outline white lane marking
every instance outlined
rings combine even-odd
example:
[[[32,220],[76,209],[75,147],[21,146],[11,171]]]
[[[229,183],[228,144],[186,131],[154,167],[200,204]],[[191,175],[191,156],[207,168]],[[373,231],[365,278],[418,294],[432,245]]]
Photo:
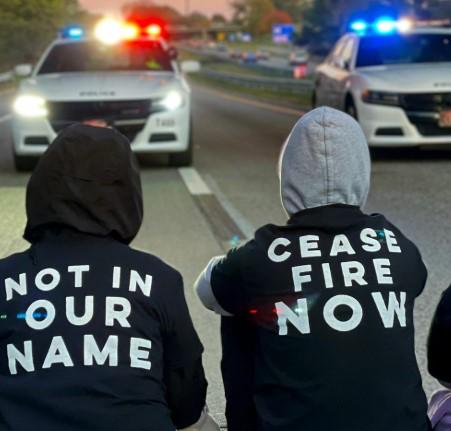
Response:
[[[246,98],[239,96],[230,95],[217,90],[212,90],[203,86],[201,90],[211,94],[214,94],[224,99],[237,102],[246,105],[268,110],[274,112],[287,114],[299,117],[303,116],[306,112],[306,111],[289,108],[275,105]]]
[[[253,238],[255,230],[254,226],[249,221],[231,202],[221,190],[215,180],[209,175],[206,176],[205,181],[195,168],[179,168],[179,173],[191,195],[196,196],[209,195],[213,195],[217,200],[225,212],[239,229],[245,237],[241,240],[248,240]]]
[[[204,178],[223,208],[236,225],[245,236],[244,240],[249,240],[254,237],[255,229],[251,223],[232,203],[226,196],[219,187],[217,183],[210,174]]]
[[[12,116],[11,114],[6,114],[8,115],[5,115],[1,117],[0,118],[0,123],[3,123],[8,121],[11,120]]]
[[[195,168],[180,168],[178,171],[190,193],[195,196],[204,195],[212,195],[212,192],[199,174]]]

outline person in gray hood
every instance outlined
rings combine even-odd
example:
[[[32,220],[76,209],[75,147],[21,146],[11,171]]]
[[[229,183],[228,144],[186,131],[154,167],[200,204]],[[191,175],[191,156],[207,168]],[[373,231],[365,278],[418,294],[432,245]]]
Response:
[[[367,215],[360,209],[365,205],[370,187],[371,162],[367,143],[359,124],[346,114],[329,108],[319,108],[308,113],[297,123],[283,148],[279,165],[282,203],[290,219],[285,226],[267,225],[259,229],[252,240],[224,256],[212,259],[196,282],[198,295],[205,306],[223,316],[222,327],[223,355],[222,368],[226,394],[229,431],[363,431],[426,431],[430,429],[426,400],[415,355],[413,311],[415,299],[422,293],[426,282],[427,272],[416,246],[381,214]]]

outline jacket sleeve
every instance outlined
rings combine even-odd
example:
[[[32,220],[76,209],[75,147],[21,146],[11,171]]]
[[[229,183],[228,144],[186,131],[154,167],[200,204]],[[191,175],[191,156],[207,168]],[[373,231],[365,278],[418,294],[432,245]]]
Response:
[[[163,325],[164,377],[164,383],[166,387],[166,399],[172,415],[173,421],[178,429],[186,428],[196,423],[201,416],[206,403],[207,384],[202,363],[203,347],[197,334],[190,316],[184,294],[182,277],[178,274],[177,289],[171,291],[170,299],[168,298]]]
[[[173,421],[178,430],[190,427],[198,422],[202,416],[206,401],[207,383],[205,377],[201,358],[193,363],[179,368],[175,368],[165,367],[164,378],[167,392],[166,398],[170,409]]]
[[[451,338],[451,285],[443,294],[434,316],[431,327],[428,340],[428,368],[431,375],[437,379],[443,382],[451,383],[451,345],[449,341]]]
[[[199,276],[195,283],[195,288],[199,298],[205,308],[215,312],[222,316],[231,316],[231,314],[224,310],[219,303],[215,296],[213,292],[212,283],[212,275],[213,271],[217,265],[224,259],[224,255],[220,257],[215,257],[209,262],[207,266],[204,270]]]
[[[241,315],[246,312],[249,305],[249,299],[242,267],[248,264],[251,254],[250,245],[249,243],[240,248],[231,250],[226,256],[213,258],[198,279],[195,287],[198,295],[204,306],[222,316],[226,317]]]

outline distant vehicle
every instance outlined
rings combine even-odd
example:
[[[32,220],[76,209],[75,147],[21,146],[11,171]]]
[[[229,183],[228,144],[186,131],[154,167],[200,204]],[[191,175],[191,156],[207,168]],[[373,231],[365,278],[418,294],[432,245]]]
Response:
[[[18,66],[16,72],[22,76],[32,75],[21,82],[14,104],[12,128],[13,134],[15,163],[18,170],[25,170],[44,152],[60,130],[76,122],[113,127],[129,138],[133,150],[137,153],[167,153],[173,166],[191,165],[193,152],[191,114],[191,92],[183,73],[197,71],[201,66],[196,62],[184,62],[180,65],[176,60],[176,52],[160,36],[161,30],[155,25],[144,30],[133,24],[117,24],[101,22],[96,33],[97,38],[86,37],[78,32],[67,32],[51,44],[33,70],[29,65]]]
[[[219,43],[217,46],[217,50],[220,52],[228,52],[228,48],[226,44],[224,43]]]
[[[235,59],[240,59],[242,58],[242,54],[240,50],[234,49],[233,49],[229,51],[229,54],[230,58]]]
[[[243,52],[241,56],[241,60],[245,63],[256,63],[259,61],[258,57],[256,53],[252,51],[246,51],[248,52]]]
[[[289,65],[293,67],[307,65],[309,60],[309,55],[307,51],[303,50],[299,50],[294,52],[293,51],[290,55],[289,60]]]
[[[269,53],[265,51],[259,50],[256,54],[258,60],[261,61],[268,61],[270,57]]]
[[[359,23],[358,31],[347,34],[340,39],[325,61],[317,69],[315,75],[314,106],[328,105],[345,111],[359,120],[371,146],[420,146],[432,144],[451,144],[451,29],[433,28],[409,28],[405,24],[381,21],[374,24],[374,31],[365,31],[367,24]]]

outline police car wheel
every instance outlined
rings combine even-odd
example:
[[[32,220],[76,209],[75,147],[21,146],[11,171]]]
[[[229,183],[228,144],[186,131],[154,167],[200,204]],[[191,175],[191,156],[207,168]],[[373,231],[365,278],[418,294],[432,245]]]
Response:
[[[358,120],[358,115],[357,110],[353,101],[352,100],[348,100],[346,104],[345,111],[346,113],[355,119]]]
[[[16,154],[14,154],[14,162],[15,168],[17,172],[28,172],[34,170],[35,167],[37,163],[38,159],[34,157],[24,156],[20,156]]]
[[[191,134],[188,148],[186,151],[178,153],[174,153],[169,155],[169,165],[175,167],[180,167],[191,166],[193,163],[193,139]]]
[[[316,91],[317,90],[313,91],[311,101],[312,108],[316,108],[317,106],[317,100]]]

